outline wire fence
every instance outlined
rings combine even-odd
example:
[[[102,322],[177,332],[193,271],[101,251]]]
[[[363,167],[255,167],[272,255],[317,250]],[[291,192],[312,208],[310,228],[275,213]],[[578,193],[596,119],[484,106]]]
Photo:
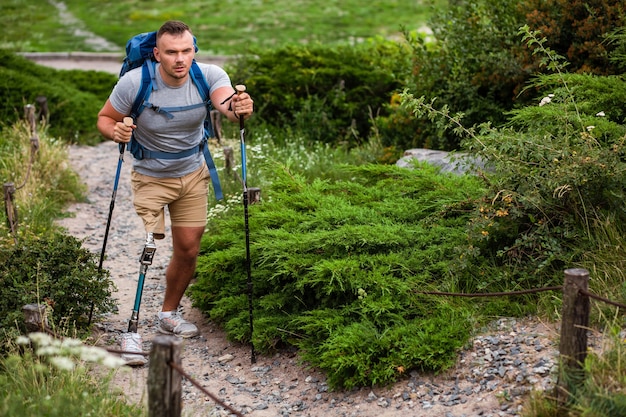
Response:
[[[586,269],[565,269],[564,285],[517,291],[486,293],[465,293],[422,291],[416,293],[434,296],[459,297],[509,297],[551,291],[562,291],[563,297],[559,351],[560,361],[559,378],[556,389],[556,397],[560,403],[565,404],[569,401],[572,392],[576,392],[575,381],[579,380],[568,376],[581,370],[587,353],[587,335],[589,328],[590,299],[595,300],[622,309],[626,312],[626,305],[592,293],[588,288],[589,273]],[[182,378],[187,380],[215,403],[232,414],[239,417],[243,414],[206,389],[182,367],[181,354],[181,340],[174,336],[159,335],[153,339],[151,352],[130,352],[109,348],[105,349],[114,354],[129,354],[149,357],[148,394],[149,417],[180,417],[182,409]],[[42,330],[55,337],[59,337],[47,327],[45,306],[28,305],[23,308],[26,323],[30,325],[30,330]]]
[[[583,269],[567,269],[565,273],[564,285],[519,291],[488,293],[465,293],[421,291],[415,293],[437,296],[460,297],[493,297],[516,296],[541,292],[562,290],[563,294],[562,318],[559,349],[560,361],[560,368],[556,391],[556,400],[565,405],[570,399],[571,393],[576,391],[575,386],[577,379],[567,376],[581,371],[587,352],[587,334],[589,327],[589,300],[593,299],[626,311],[626,305],[608,299],[597,295],[588,290],[589,272]],[[148,394],[149,417],[180,417],[182,409],[182,377],[188,381],[216,404],[237,417],[242,417],[243,414],[206,389],[182,367],[180,339],[174,336],[156,336],[152,343],[152,350],[148,352],[127,351],[110,348],[105,349],[111,353],[120,355],[129,354],[149,357]],[[24,320],[30,330],[44,331],[56,338],[63,339],[49,328],[47,323],[45,305],[30,304],[23,307]]]
[[[150,357],[150,363],[148,381],[162,381],[162,384],[157,383],[152,385],[163,385],[161,389],[148,386],[149,417],[180,417],[179,409],[182,409],[180,396],[169,401],[169,404],[162,404],[165,398],[173,399],[172,393],[181,392],[180,386],[171,382],[178,380],[177,376],[184,378],[215,403],[237,417],[243,417],[243,414],[222,400],[203,386],[187,372],[183,368],[180,362],[179,345],[179,339],[174,336],[157,336],[153,342],[152,352],[134,352],[107,348],[108,352],[121,355],[126,354]],[[174,375],[169,370],[174,370],[178,375]],[[151,390],[155,395],[150,395]],[[155,400],[159,404],[154,404]]]
[[[516,296],[551,291],[563,291],[563,308],[559,352],[561,359],[561,369],[559,381],[557,385],[557,399],[565,403],[572,390],[571,379],[561,376],[580,369],[587,352],[587,342],[586,335],[588,330],[589,308],[581,310],[580,307],[589,304],[589,300],[593,299],[626,310],[626,305],[608,299],[594,294],[587,289],[589,274],[585,269],[567,269],[565,273],[564,285],[517,291],[486,293],[465,293],[421,291],[415,293],[437,296],[458,297],[497,297]],[[157,381],[168,380],[163,385],[165,392],[157,391],[148,399],[156,397],[158,404],[150,406],[150,417],[178,417],[179,399],[172,404],[162,404],[162,398],[172,398],[173,393],[180,392],[180,388],[176,388],[171,381],[176,379],[172,374],[171,369],[179,376],[187,380],[215,403],[237,417],[243,414],[238,411],[205,388],[187,372],[183,368],[180,363],[176,338],[161,336],[159,340],[155,338],[152,351],[138,353],[150,357],[150,372],[154,374],[161,374],[161,377],[148,377],[149,383],[151,379]],[[110,352],[118,354],[139,354],[136,352],[128,352],[112,349],[106,349]],[[164,354],[154,353],[164,349]]]
[[[162,363],[176,371],[179,375],[187,380],[215,403],[222,407],[230,413],[238,417],[243,417],[242,413],[241,413],[223,401],[204,387],[188,373],[183,368],[180,364],[173,360],[167,360]],[[106,349],[109,353],[122,354],[140,355],[148,357],[151,356],[151,352],[132,352],[113,349]],[[151,363],[153,369],[160,367],[155,363]],[[171,414],[162,414],[168,416]],[[166,344],[170,344],[167,341]]]
[[[472,298],[488,297],[516,296],[550,291],[559,291],[563,290],[563,286],[551,286],[542,288],[507,292],[479,293],[462,293],[446,292],[424,291],[414,291],[418,294],[431,295],[448,296]],[[587,290],[579,289],[580,294],[595,300],[617,307],[626,311],[626,305],[624,304],[613,301],[595,294]]]

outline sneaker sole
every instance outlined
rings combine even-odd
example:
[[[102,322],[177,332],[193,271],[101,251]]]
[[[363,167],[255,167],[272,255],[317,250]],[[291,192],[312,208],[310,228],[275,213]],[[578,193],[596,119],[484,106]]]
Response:
[[[196,332],[192,334],[182,334],[173,332],[163,329],[160,327],[157,328],[158,332],[159,332],[166,335],[172,335],[177,336],[183,338],[191,338],[199,335],[201,333],[197,332]]]
[[[125,365],[134,367],[135,366],[141,366],[146,365],[148,361],[147,360],[146,358],[140,355],[136,355],[135,357],[121,357],[126,361]]]

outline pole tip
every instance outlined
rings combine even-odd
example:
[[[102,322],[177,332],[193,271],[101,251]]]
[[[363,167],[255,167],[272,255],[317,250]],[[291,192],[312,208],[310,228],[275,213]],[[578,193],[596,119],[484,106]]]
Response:
[[[129,126],[133,126],[134,122],[132,117],[124,117],[123,120],[124,125]]]
[[[246,86],[244,85],[237,85],[236,84],[235,89],[237,93],[237,94],[241,94],[241,93],[246,91]]]

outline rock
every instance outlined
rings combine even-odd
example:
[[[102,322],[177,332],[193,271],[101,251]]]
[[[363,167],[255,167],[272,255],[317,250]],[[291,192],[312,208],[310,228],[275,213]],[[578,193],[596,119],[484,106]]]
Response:
[[[476,168],[484,168],[484,163],[478,158],[465,153],[452,153],[444,151],[420,148],[410,149],[405,151],[403,157],[396,162],[397,166],[405,168],[412,168],[414,161],[424,161],[441,168],[441,172],[449,172],[457,174],[462,174],[476,170]]]
[[[218,358],[218,362],[221,363],[226,363],[232,361],[234,358],[235,357],[231,354],[227,354]]]

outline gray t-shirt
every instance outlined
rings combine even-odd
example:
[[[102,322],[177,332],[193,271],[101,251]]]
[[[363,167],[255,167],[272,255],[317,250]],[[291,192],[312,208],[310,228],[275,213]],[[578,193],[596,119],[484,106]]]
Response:
[[[194,109],[172,112],[173,118],[168,117],[149,108],[144,109],[135,122],[137,126],[134,133],[137,140],[145,147],[150,150],[174,153],[189,149],[199,145],[204,135],[203,124],[206,114],[206,106],[200,106]],[[152,159],[134,160],[133,167],[138,173],[155,177],[179,178],[197,170],[203,163],[203,154],[199,152],[181,159]],[[165,84],[158,70],[159,64],[157,63],[155,72],[156,76],[156,83],[148,99],[149,103],[161,107],[173,107],[193,105],[202,102],[202,98],[190,75],[185,84],[179,87],[172,87]],[[119,79],[110,96],[110,101],[114,109],[122,114],[128,115],[140,87],[142,76],[142,69],[138,68],[127,73]],[[207,80],[211,92],[218,88],[231,85],[231,81],[223,69],[215,65],[198,63]]]

